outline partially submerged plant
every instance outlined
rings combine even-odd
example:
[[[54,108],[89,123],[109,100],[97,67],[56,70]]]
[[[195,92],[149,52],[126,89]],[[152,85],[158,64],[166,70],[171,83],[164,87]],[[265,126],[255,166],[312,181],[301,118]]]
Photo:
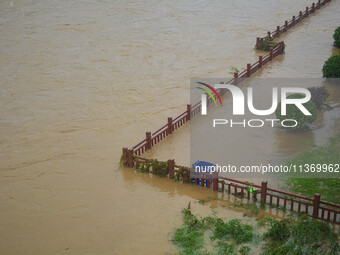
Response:
[[[286,115],[281,115],[281,102],[278,106],[275,112],[277,117],[280,121],[282,121],[286,119],[292,119],[296,121],[297,125],[294,127],[290,127],[290,129],[294,130],[308,128],[310,124],[314,122],[317,118],[317,113],[315,104],[310,100],[302,105],[312,114],[310,115],[306,115],[303,113],[301,111],[295,104],[291,104],[287,105],[286,110]],[[304,96],[300,94],[293,94],[287,97],[289,99],[294,99],[303,98]],[[287,126],[288,125],[293,125],[293,123],[291,124],[287,124],[294,121],[286,121]]]
[[[182,181],[186,183],[189,183],[190,181],[190,171],[182,167],[178,167],[180,168],[176,171],[175,170],[174,176],[174,180],[177,181]]]
[[[256,49],[264,51],[270,51],[271,48],[275,49],[278,45],[278,43],[271,37],[267,36],[263,39],[262,43],[261,41],[257,43],[256,48]]]
[[[141,171],[141,172],[152,173],[156,175],[163,176],[167,176],[169,172],[169,169],[168,162],[165,162],[159,161],[156,159],[149,159],[149,160],[138,162],[140,163],[136,164],[137,169]]]
[[[183,209],[183,226],[177,229],[174,234],[172,240],[181,250],[180,254],[201,254],[223,254],[234,255],[238,254],[245,255],[249,254],[252,249],[248,246],[244,243],[259,244],[259,236],[251,225],[242,223],[239,219],[235,219],[228,221],[224,221],[215,215],[202,218],[198,218],[191,213],[190,209]],[[331,229],[329,224],[325,222],[312,219],[306,215],[299,215],[297,219],[289,219],[279,220],[269,217],[263,217],[257,222],[267,228],[263,236],[262,255],[294,255],[307,254],[316,255],[321,254],[326,255],[339,254],[340,250],[337,236]],[[205,233],[210,233],[210,231],[213,250],[209,251],[205,248]]]
[[[282,220],[270,219],[268,220],[269,228],[264,235],[264,238],[267,242],[264,248],[264,254],[288,254],[286,255],[293,254],[338,254],[340,251],[337,235],[332,231],[328,223],[312,219],[305,215],[297,220]]]
[[[334,41],[334,46],[338,48],[340,48],[340,25],[335,31],[333,35]]]
[[[239,71],[236,67],[232,66],[230,67],[231,71],[228,73],[231,74],[233,77],[234,73],[239,73]]]
[[[322,69],[324,79],[325,78],[340,78],[340,55],[337,55],[330,57],[325,63]]]
[[[308,88],[311,94],[311,99],[314,103],[315,104],[317,109],[319,109],[323,107],[323,106],[327,106],[329,108],[331,107],[326,103],[326,99],[329,95],[326,88],[322,86],[318,86],[320,87],[312,87]]]
[[[250,225],[241,223],[240,219],[236,219],[225,222],[215,215],[202,218],[199,219],[191,213],[190,209],[183,209],[183,219],[184,225],[175,231],[172,241],[182,250],[180,254],[207,254],[207,252],[203,250],[204,246],[204,235],[206,231],[212,232],[211,241],[214,241],[215,253],[208,253],[211,254],[236,254],[238,249],[239,244],[252,241],[255,235],[253,227]],[[250,247],[246,246],[241,246],[239,252],[242,254],[248,254]]]

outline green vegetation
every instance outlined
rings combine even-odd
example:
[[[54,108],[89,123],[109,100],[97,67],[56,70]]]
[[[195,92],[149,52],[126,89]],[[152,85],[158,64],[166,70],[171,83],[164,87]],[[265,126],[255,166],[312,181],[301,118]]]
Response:
[[[139,162],[140,163],[136,164],[136,168],[142,172],[152,173],[161,176],[167,176],[169,172],[169,169],[168,162],[163,162],[159,161],[156,159],[148,159],[150,160]]]
[[[324,79],[325,78],[340,78],[340,55],[337,55],[330,57],[325,63],[322,69]]]
[[[198,218],[191,213],[190,209],[183,209],[183,220],[184,224],[179,228],[175,230],[172,240],[181,250],[178,254],[187,255],[201,255],[206,254],[231,255],[235,255],[239,254],[244,255],[251,254],[251,246],[247,245],[257,246],[261,245],[262,250],[261,255],[279,255],[322,254],[324,255],[339,254],[340,248],[337,235],[331,230],[330,225],[325,222],[315,220],[305,215],[301,215],[294,219],[279,220],[268,217],[264,217],[258,220],[258,228],[265,228],[262,236],[258,234],[257,230],[251,225],[242,223],[240,219],[233,219],[229,221],[224,221],[215,215],[202,218]],[[207,234],[211,236],[207,241]]]
[[[311,94],[311,99],[314,103],[315,104],[317,109],[321,109],[324,105],[325,106],[331,109],[331,108],[326,102],[327,97],[329,97],[329,94],[325,87],[321,86],[317,87],[312,87],[308,88]]]
[[[272,37],[266,36],[261,44],[261,42],[260,42],[257,44],[256,49],[264,51],[270,51],[271,48],[275,49],[278,45],[278,43],[274,41],[274,39]]]
[[[164,177],[168,176],[169,172],[169,167],[168,162],[159,161],[156,159],[149,159],[141,161],[137,160],[139,159],[134,159],[135,165],[137,170],[138,170],[145,173],[151,173],[159,176]],[[190,182],[190,174],[188,169],[179,166],[178,170],[174,171],[174,175],[173,177],[174,181],[182,181],[187,183]]]
[[[228,73],[231,74],[233,77],[234,73],[239,73],[239,71],[236,67],[232,66],[230,67],[231,71]]]
[[[340,48],[340,27],[338,27],[335,31],[333,35],[334,41],[334,45],[335,47]]]
[[[250,225],[242,223],[239,219],[235,219],[225,222],[220,218],[213,216],[204,217],[199,219],[191,213],[190,209],[183,209],[183,217],[184,225],[176,230],[172,240],[181,250],[180,254],[231,254],[248,254],[250,250],[250,247],[246,246],[237,247],[243,243],[247,243],[253,241],[255,234],[254,228]],[[209,252],[205,248],[205,243],[204,236],[205,232],[211,233],[210,240],[213,244],[213,250]],[[237,252],[238,248],[240,248],[238,253]]]
[[[281,115],[281,102],[278,106],[275,112],[277,117],[281,121],[287,119],[292,119],[296,120],[298,124],[294,127],[289,128],[295,130],[307,128],[310,123],[314,122],[317,118],[317,112],[315,104],[311,101],[311,100],[306,103],[303,104],[304,106],[312,115],[304,115],[301,111],[296,105],[292,104],[287,105],[286,111],[286,115]],[[291,99],[303,98],[304,96],[300,94],[294,94],[287,97]],[[292,125],[295,123],[293,123],[286,121],[285,125]]]
[[[286,181],[290,186],[291,190],[307,196],[313,197],[315,193],[321,193],[321,199],[339,204],[340,204],[340,179],[336,178],[290,178]],[[339,164],[340,154],[340,134],[336,137],[330,139],[330,144],[327,146],[318,146],[313,148],[298,155],[288,162],[286,164],[300,165],[309,164],[307,165],[317,164],[321,165],[326,164],[326,165],[333,164]]]
[[[330,225],[325,222],[314,220],[307,216],[303,216],[297,220],[288,220],[286,219],[281,221],[267,217],[266,222],[269,227],[263,236],[266,243],[263,249],[263,255],[287,255],[310,254],[324,254],[322,255],[331,254],[337,254],[340,252],[340,248],[337,235],[331,230]]]

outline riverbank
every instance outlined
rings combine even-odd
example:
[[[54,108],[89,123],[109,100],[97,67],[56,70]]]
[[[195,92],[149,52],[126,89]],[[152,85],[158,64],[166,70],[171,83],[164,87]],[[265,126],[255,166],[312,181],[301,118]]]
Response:
[[[324,200],[335,203],[340,204],[340,178],[288,178],[286,182],[289,188],[293,191],[310,197],[314,197],[315,193],[321,194],[321,199]],[[316,146],[311,149],[303,152],[292,159],[287,163],[290,164],[302,165],[307,164],[309,165],[314,164],[339,164],[340,158],[340,135],[330,139],[330,143],[326,146]]]

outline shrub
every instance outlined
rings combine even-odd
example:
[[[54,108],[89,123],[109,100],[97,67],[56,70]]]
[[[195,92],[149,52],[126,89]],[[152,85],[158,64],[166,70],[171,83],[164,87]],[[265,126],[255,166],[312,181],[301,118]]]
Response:
[[[214,229],[212,238],[215,239],[226,240],[233,239],[238,244],[245,242],[248,242],[253,240],[254,236],[253,228],[251,225],[240,223],[242,222],[238,219],[234,219],[227,222],[222,222],[224,221],[220,219],[215,222],[215,229]]]
[[[322,69],[324,79],[325,78],[340,78],[340,55],[337,55],[330,57],[325,63]]]
[[[277,47],[278,45],[278,43],[274,41],[274,39],[272,37],[266,36],[263,41],[262,43],[258,43],[256,47],[256,49],[266,51],[270,51],[270,48],[274,48],[273,49]]]
[[[312,87],[308,88],[311,94],[311,99],[314,103],[316,105],[317,109],[319,109],[324,105],[326,105],[326,99],[329,95],[325,87],[321,86],[319,87]]]
[[[334,46],[337,46],[335,47],[340,48],[340,27],[338,27],[335,31],[333,35],[334,41]]]
[[[264,234],[264,236],[266,243],[263,250],[263,255],[287,255],[308,254],[312,255],[321,254],[326,255],[339,254],[339,246],[337,234],[332,231],[328,223],[314,220],[305,215],[304,216],[295,221],[284,220],[280,221],[273,219],[268,220],[269,222],[269,229]]]
[[[286,110],[286,115],[281,115],[281,104],[279,104],[275,112],[277,117],[280,121],[287,119],[293,119],[297,122],[297,126],[290,128],[295,130],[300,129],[307,128],[310,123],[314,122],[317,118],[317,115],[316,106],[311,100],[306,103],[302,105],[313,115],[304,115],[298,107],[292,104],[288,104]],[[294,99],[303,98],[304,96],[300,94],[294,94],[287,97],[290,99]],[[287,120],[286,125],[291,125],[294,123],[289,123]]]

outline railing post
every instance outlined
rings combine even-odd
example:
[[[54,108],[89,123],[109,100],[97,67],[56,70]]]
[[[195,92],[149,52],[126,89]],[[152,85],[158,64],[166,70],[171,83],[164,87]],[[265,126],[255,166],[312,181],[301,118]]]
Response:
[[[281,54],[285,53],[284,52],[284,48],[285,46],[284,41],[281,41]]]
[[[313,214],[313,218],[317,219],[318,217],[319,208],[320,200],[320,194],[318,193],[316,193],[314,199]]]
[[[277,31],[276,29],[277,32],[278,37],[279,36],[280,30],[280,26],[277,26]]]
[[[268,30],[267,34],[270,39],[271,37],[271,32],[269,31]]]
[[[262,60],[263,56],[259,56],[259,68],[262,68]]]
[[[264,204],[266,203],[267,187],[267,183],[269,182],[266,181],[264,182],[262,182],[261,187],[261,203]]]
[[[285,29],[287,32],[288,28],[288,21],[286,19],[285,24]]]
[[[187,104],[187,112],[186,119],[188,122],[191,118],[191,105],[189,104]]]
[[[312,11],[314,14],[315,10],[315,3],[312,3]]]
[[[168,117],[168,129],[167,130],[168,134],[172,134],[173,128],[172,121],[172,117]]]
[[[270,48],[270,52],[269,61],[272,61],[273,57],[273,48]]]
[[[295,25],[295,21],[296,17],[294,16],[292,17],[292,21],[293,23],[291,24]]]
[[[301,21],[302,17],[302,11],[300,11],[299,14],[299,21]]]
[[[133,150],[130,150],[129,148],[128,153],[128,165],[131,169],[134,165],[133,160]]]
[[[213,191],[217,191],[218,189],[218,178],[213,178]]]
[[[128,148],[124,147],[123,150],[123,165],[126,166],[128,165],[127,158]]]
[[[151,136],[151,132],[146,132],[146,150],[147,150],[151,149],[152,145]]]
[[[317,9],[319,9],[321,5],[321,0],[318,0],[317,7]]]
[[[169,178],[172,179],[173,179],[174,173],[174,159],[170,160],[169,158],[168,162],[169,172]]]
[[[309,7],[307,5],[306,10],[306,17],[308,17],[309,13]]]
[[[235,72],[234,75],[234,85],[236,85],[237,87],[238,83],[238,72]]]
[[[246,77],[250,77],[251,73],[251,64],[247,64],[247,68]]]
[[[257,37],[256,40],[256,50],[260,41],[260,37]]]

